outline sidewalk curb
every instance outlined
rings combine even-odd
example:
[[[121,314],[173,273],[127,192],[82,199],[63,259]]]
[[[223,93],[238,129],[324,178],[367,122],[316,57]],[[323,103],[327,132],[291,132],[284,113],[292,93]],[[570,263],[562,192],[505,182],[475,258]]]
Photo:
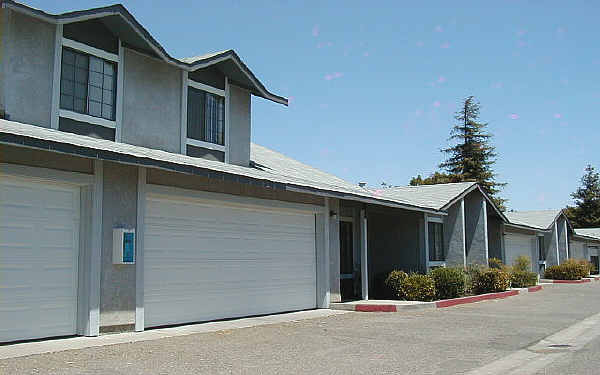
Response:
[[[584,279],[576,280],[562,280],[542,279],[540,281],[541,283],[556,284],[579,284],[588,283],[592,281],[592,280],[596,280],[597,281],[599,279],[585,278]]]
[[[458,305],[478,302],[486,300],[501,299],[520,294],[521,290],[509,290],[509,291],[494,293],[483,294],[474,296],[470,296],[444,300],[436,301],[436,308],[442,308],[449,307]]]
[[[350,311],[361,312],[395,312],[415,310],[426,309],[432,309],[443,308],[489,300],[502,299],[522,294],[537,292],[543,289],[543,285],[538,285],[533,287],[514,289],[502,292],[484,294],[473,296],[469,296],[452,299],[441,300],[430,302],[423,302],[412,304],[402,304],[400,300],[398,304],[388,303],[358,303],[354,304],[344,303],[334,303],[330,304],[330,309]]]

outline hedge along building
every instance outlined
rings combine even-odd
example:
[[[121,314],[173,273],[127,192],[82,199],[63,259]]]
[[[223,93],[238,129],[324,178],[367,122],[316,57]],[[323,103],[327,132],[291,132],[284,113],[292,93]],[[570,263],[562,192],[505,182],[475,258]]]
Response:
[[[559,264],[570,257],[569,250],[569,239],[574,232],[567,218],[561,210],[540,210],[538,211],[515,211],[506,213],[509,223],[505,225],[504,238],[504,245],[505,251],[502,259],[505,264],[512,265],[517,256],[528,256],[532,262],[532,271],[542,274],[546,267]]]
[[[501,248],[501,239],[496,234],[506,219],[479,186],[472,182],[433,185],[398,187],[382,189],[368,189],[376,196],[419,207],[429,209],[429,211],[384,207],[377,205],[365,205],[360,213],[353,203],[341,201],[340,206],[340,272],[332,275],[332,300],[359,298],[375,298],[382,297],[381,283],[387,274],[396,268],[408,272],[426,272],[434,267],[447,266],[463,266],[474,263],[488,265],[489,247],[496,249]],[[348,259],[351,251],[345,249],[351,241],[347,235],[355,218],[363,217],[369,223],[366,232],[367,263],[366,267]],[[354,225],[354,237],[364,238],[365,234]],[[341,285],[341,294],[333,293],[337,285]],[[359,285],[367,289],[357,294]],[[489,236],[490,225],[493,230],[493,236]],[[358,283],[358,278],[364,281]]]
[[[438,217],[448,215],[444,210],[381,196],[251,142],[251,95],[285,105],[287,100],[268,91],[233,50],[179,60],[170,56],[122,5],[53,15],[9,0],[0,1],[0,257],[0,342],[77,334],[92,336],[115,330],[143,330],[150,327],[296,310],[328,307],[331,299],[339,299],[340,235],[351,233],[359,269],[367,276],[369,232],[367,208],[399,210]],[[359,278],[361,295],[368,296],[368,277]]]
[[[570,247],[570,257],[576,259],[586,259],[593,263],[596,269],[600,274],[600,228],[587,228],[583,229],[574,229],[574,234],[571,238]]]

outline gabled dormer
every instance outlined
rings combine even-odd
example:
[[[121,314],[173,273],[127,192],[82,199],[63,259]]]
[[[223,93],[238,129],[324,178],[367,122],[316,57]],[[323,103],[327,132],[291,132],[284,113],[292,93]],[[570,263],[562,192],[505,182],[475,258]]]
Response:
[[[233,50],[176,60],[143,28],[123,6],[119,5],[53,15],[10,0],[1,0],[0,51],[1,55],[0,108],[8,119],[83,135],[245,166],[249,166],[251,130],[251,94],[286,105],[288,100],[269,92]]]

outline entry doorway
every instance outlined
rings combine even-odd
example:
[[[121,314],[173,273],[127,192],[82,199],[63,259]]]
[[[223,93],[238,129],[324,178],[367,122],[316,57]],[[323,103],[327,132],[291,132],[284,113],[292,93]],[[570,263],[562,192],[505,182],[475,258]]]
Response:
[[[355,262],[359,259],[355,259],[354,239],[354,224],[352,218],[342,218],[340,221],[339,236],[340,234],[340,292],[342,301],[355,300],[360,298],[360,274],[355,266]]]

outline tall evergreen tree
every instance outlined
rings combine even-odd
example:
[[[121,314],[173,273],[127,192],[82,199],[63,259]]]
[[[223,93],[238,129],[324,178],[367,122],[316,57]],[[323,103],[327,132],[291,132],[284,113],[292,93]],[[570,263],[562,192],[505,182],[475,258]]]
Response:
[[[576,206],[572,207],[567,207],[566,212],[567,215],[575,227],[580,228],[595,228],[600,227],[600,175],[593,166],[589,165],[585,168],[585,173],[581,179],[581,186],[570,196],[574,199]]]
[[[411,180],[411,185],[444,183],[442,182],[476,181],[490,196],[499,208],[503,210],[506,200],[497,196],[500,191],[506,184],[497,182],[492,168],[496,161],[495,147],[490,144],[491,135],[486,131],[487,123],[479,122],[480,105],[472,95],[465,99],[461,109],[455,113],[455,118],[457,122],[452,128],[449,140],[455,142],[454,146],[441,150],[448,158],[438,166],[446,173],[437,172],[428,178],[423,179],[419,176]]]

